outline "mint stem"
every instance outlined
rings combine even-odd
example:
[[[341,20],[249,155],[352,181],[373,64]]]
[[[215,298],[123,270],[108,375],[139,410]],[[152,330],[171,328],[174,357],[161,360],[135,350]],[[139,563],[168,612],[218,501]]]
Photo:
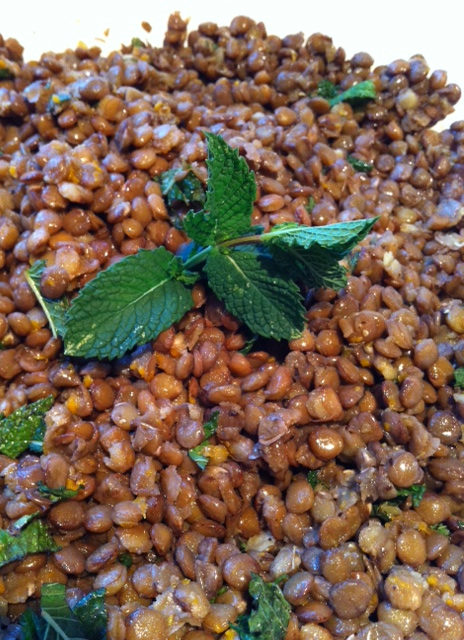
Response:
[[[192,268],[197,266],[205,261],[207,256],[210,252],[214,245],[211,245],[201,249],[200,251],[189,258],[184,262],[184,267],[188,269]]]

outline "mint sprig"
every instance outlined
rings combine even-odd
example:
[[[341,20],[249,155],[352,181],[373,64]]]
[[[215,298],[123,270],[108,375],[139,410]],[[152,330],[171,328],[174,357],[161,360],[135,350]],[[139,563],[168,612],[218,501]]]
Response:
[[[204,209],[196,212],[190,210],[183,219],[183,227],[192,242],[176,257],[162,247],[126,257],[99,274],[80,291],[65,315],[63,335],[66,355],[105,359],[118,358],[134,347],[148,342],[181,318],[193,305],[190,289],[199,278],[204,279],[229,312],[246,324],[253,333],[267,338],[292,339],[300,335],[303,329],[305,309],[299,287],[330,287],[338,290],[346,284],[346,271],[339,263],[368,233],[377,219],[336,224],[325,227],[308,227],[291,223],[276,226],[267,233],[252,225],[251,218],[256,192],[255,180],[244,159],[219,136],[205,133],[208,149],[208,178]]]

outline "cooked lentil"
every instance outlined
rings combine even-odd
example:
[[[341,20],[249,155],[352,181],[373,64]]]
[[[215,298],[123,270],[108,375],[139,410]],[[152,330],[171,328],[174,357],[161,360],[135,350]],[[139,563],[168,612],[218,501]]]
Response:
[[[17,461],[0,454],[0,527],[6,531],[21,516],[40,512],[61,551],[29,556],[0,569],[0,635],[11,640],[21,637],[17,619],[27,607],[37,608],[42,583],[62,582],[73,599],[102,586],[106,591],[109,640],[170,639],[234,640],[230,624],[249,607],[247,589],[253,572],[280,583],[292,611],[285,640],[373,639],[464,640],[464,500],[463,394],[452,386],[454,369],[464,365],[464,237],[464,121],[440,133],[432,128],[451,112],[461,93],[442,70],[431,71],[421,55],[374,68],[372,57],[363,51],[349,58],[323,34],[269,36],[263,24],[239,15],[225,28],[208,21],[188,34],[186,20],[171,15],[163,47],[127,46],[104,57],[98,48],[44,54],[38,62],[24,63],[20,44],[0,35],[0,58],[13,73],[0,81],[0,411],[7,416],[24,404],[53,394],[56,403],[48,413],[43,455],[24,454]],[[24,276],[29,265],[40,258],[47,262],[39,288],[48,299],[71,296],[103,269],[127,255],[161,246],[176,253],[186,240],[155,181],[167,168],[191,169],[204,184],[206,178],[204,129],[219,134],[243,156],[255,173],[258,189],[252,221],[266,229],[287,220],[314,226],[378,216],[378,223],[356,254],[346,289],[308,291],[305,329],[301,337],[281,346],[262,341],[245,350],[248,335],[198,283],[193,290],[194,307],[178,324],[119,361],[105,364],[67,359]],[[379,97],[358,109],[343,102],[332,107],[316,90],[323,79],[345,90],[360,81],[372,80]],[[187,454],[204,440],[203,423],[218,410],[218,428],[205,447],[208,463],[202,471]],[[53,505],[36,490],[39,481],[52,488],[83,485],[76,497]],[[423,483],[427,490],[418,505],[397,493]],[[351,155],[373,167],[369,173],[357,172],[347,158]],[[393,508],[390,522],[382,520],[382,502]],[[129,553],[130,567],[120,560]]]

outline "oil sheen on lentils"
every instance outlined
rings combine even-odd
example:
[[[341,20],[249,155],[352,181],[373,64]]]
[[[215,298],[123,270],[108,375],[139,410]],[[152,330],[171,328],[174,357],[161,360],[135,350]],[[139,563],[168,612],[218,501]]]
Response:
[[[461,92],[443,70],[431,70],[422,55],[396,60],[376,68],[368,52],[348,56],[325,34],[269,36],[263,24],[238,16],[227,27],[208,22],[194,28],[173,13],[162,47],[137,40],[104,57],[98,48],[44,54],[38,62],[24,62],[18,41],[0,36],[0,496],[0,638],[7,640],[41,640],[67,627],[64,637],[118,640],[404,640],[464,640],[464,375],[464,222],[464,121],[440,132],[435,125],[452,112]],[[251,222],[267,231],[281,222],[315,226],[378,217],[375,227],[345,261],[349,274],[344,289],[305,289],[305,329],[291,342],[259,339],[233,317],[199,280],[192,288],[192,310],[152,341],[111,362],[67,357],[26,275],[33,264],[45,260],[37,288],[43,297],[63,303],[109,266],[140,250],[161,247],[176,254],[186,246],[182,220],[193,204],[181,189],[193,182],[202,190],[207,179],[205,131],[219,135],[246,160],[258,184]],[[8,441],[31,423],[18,417],[44,405],[43,417],[16,456]],[[368,81],[374,97],[352,100],[344,91]],[[166,188],[165,173],[170,170],[175,191]],[[91,625],[86,611],[90,606],[99,622]]]

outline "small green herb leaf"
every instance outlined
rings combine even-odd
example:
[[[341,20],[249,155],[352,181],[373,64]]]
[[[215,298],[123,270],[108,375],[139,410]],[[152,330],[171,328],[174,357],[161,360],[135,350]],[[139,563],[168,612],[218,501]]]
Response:
[[[1,66],[3,67],[0,67],[0,81],[2,80],[13,79],[14,75],[13,71],[9,68],[5,66]],[[2,62],[4,61],[0,61],[0,63]]]
[[[430,525],[429,528],[435,532],[436,532],[447,537],[449,537],[451,533],[449,528],[444,524],[442,523],[437,523],[439,524]]]
[[[205,268],[210,286],[218,298],[223,301],[228,311],[247,324],[251,331],[263,336],[277,339],[292,339],[298,337],[303,329],[304,309],[301,295],[297,286],[292,282],[283,277],[274,261],[254,251],[234,250],[224,253],[214,248],[208,255]]]
[[[159,180],[161,191],[169,208],[173,208],[177,203],[182,203],[190,207],[196,204],[203,205],[205,201],[205,191],[201,182],[190,169],[187,173],[182,169],[170,169],[160,175]],[[185,175],[181,179],[177,179],[180,174]]]
[[[54,398],[50,396],[27,405],[22,406],[7,417],[0,417],[0,452],[12,458],[15,458],[28,448],[33,440],[42,441],[45,430],[44,416],[53,404]]]
[[[346,256],[360,241],[364,239],[377,221],[377,218],[363,220],[359,220],[348,223],[338,223],[330,225],[317,227],[310,227],[293,223],[286,223],[275,226],[272,230],[261,237],[263,242],[280,246],[284,248],[297,246],[303,249],[312,249],[317,246],[329,250],[334,259],[339,260]]]
[[[291,607],[284,597],[280,588],[275,582],[267,583],[256,574],[252,574],[252,578],[249,587],[249,592],[253,600],[253,608],[250,614],[240,616],[232,627],[239,635],[241,640],[284,640],[290,618]]]
[[[131,44],[132,48],[137,48],[144,47],[145,45],[143,41],[139,38],[138,37],[134,37],[133,39],[132,37]]]
[[[51,489],[46,485],[42,482],[40,480],[37,484],[37,488],[40,494],[49,499],[53,503],[72,498],[77,495],[81,488],[73,489],[69,489],[63,486],[55,489]]]
[[[134,346],[143,344],[152,339],[182,317],[193,306],[191,292],[180,280],[183,272],[182,261],[162,247],[148,252],[143,250],[134,255],[129,256],[100,273],[83,288],[72,304],[67,316],[65,339],[65,351],[68,355],[114,359],[121,356]]]
[[[421,502],[423,497],[426,490],[426,485],[413,485],[407,488],[397,490],[398,496],[400,498],[408,498],[410,495],[413,507],[418,507]]]
[[[209,443],[209,438],[216,432],[218,425],[219,411],[214,411],[210,418],[203,426],[205,438],[201,443],[189,451],[189,456],[202,470],[208,465],[208,458],[203,453],[205,448]]]
[[[249,169],[244,159],[239,156],[237,151],[230,148],[221,137],[210,133],[206,133],[208,148],[208,179],[205,206],[205,210],[197,213],[189,212],[184,219],[184,229],[190,238],[202,246],[213,245],[225,240],[243,235],[249,232],[251,228],[251,215],[256,194],[256,186],[253,174]]]
[[[319,478],[318,477],[319,471],[317,470],[310,470],[307,475],[307,479],[312,488],[315,489],[318,484],[320,484]]]
[[[464,367],[460,367],[454,370],[454,382],[455,386],[462,388],[464,388]]]
[[[58,551],[60,547],[56,545],[53,539],[48,532],[45,524],[38,519],[34,519],[16,535],[12,535],[3,529],[0,529],[0,567],[13,561],[20,560],[29,554]]]
[[[333,83],[328,80],[321,80],[318,85],[317,95],[328,100],[330,100],[336,97],[338,92],[336,87]]]
[[[26,272],[26,280],[33,291],[43,310],[49,322],[50,328],[55,337],[63,337],[65,329],[65,315],[70,305],[68,298],[62,298],[58,300],[51,300],[42,296],[40,289],[40,283],[42,275],[46,267],[46,260],[38,260]]]
[[[104,599],[106,590],[102,589],[90,593],[75,604],[71,610],[65,596],[65,586],[60,584],[53,583],[42,585],[41,598],[41,614],[46,626],[42,635],[37,636],[37,640],[106,640],[107,614]]]
[[[345,102],[353,106],[357,106],[363,104],[367,101],[375,99],[377,95],[374,83],[370,80],[366,80],[355,85],[338,95],[329,100],[331,107],[341,102]]]
[[[347,155],[347,160],[353,167],[357,171],[363,173],[369,173],[373,170],[374,166],[371,164],[357,158],[351,155]]]
[[[127,552],[124,552],[118,556],[118,561],[127,568],[129,568],[132,566],[133,562],[131,555]]]

